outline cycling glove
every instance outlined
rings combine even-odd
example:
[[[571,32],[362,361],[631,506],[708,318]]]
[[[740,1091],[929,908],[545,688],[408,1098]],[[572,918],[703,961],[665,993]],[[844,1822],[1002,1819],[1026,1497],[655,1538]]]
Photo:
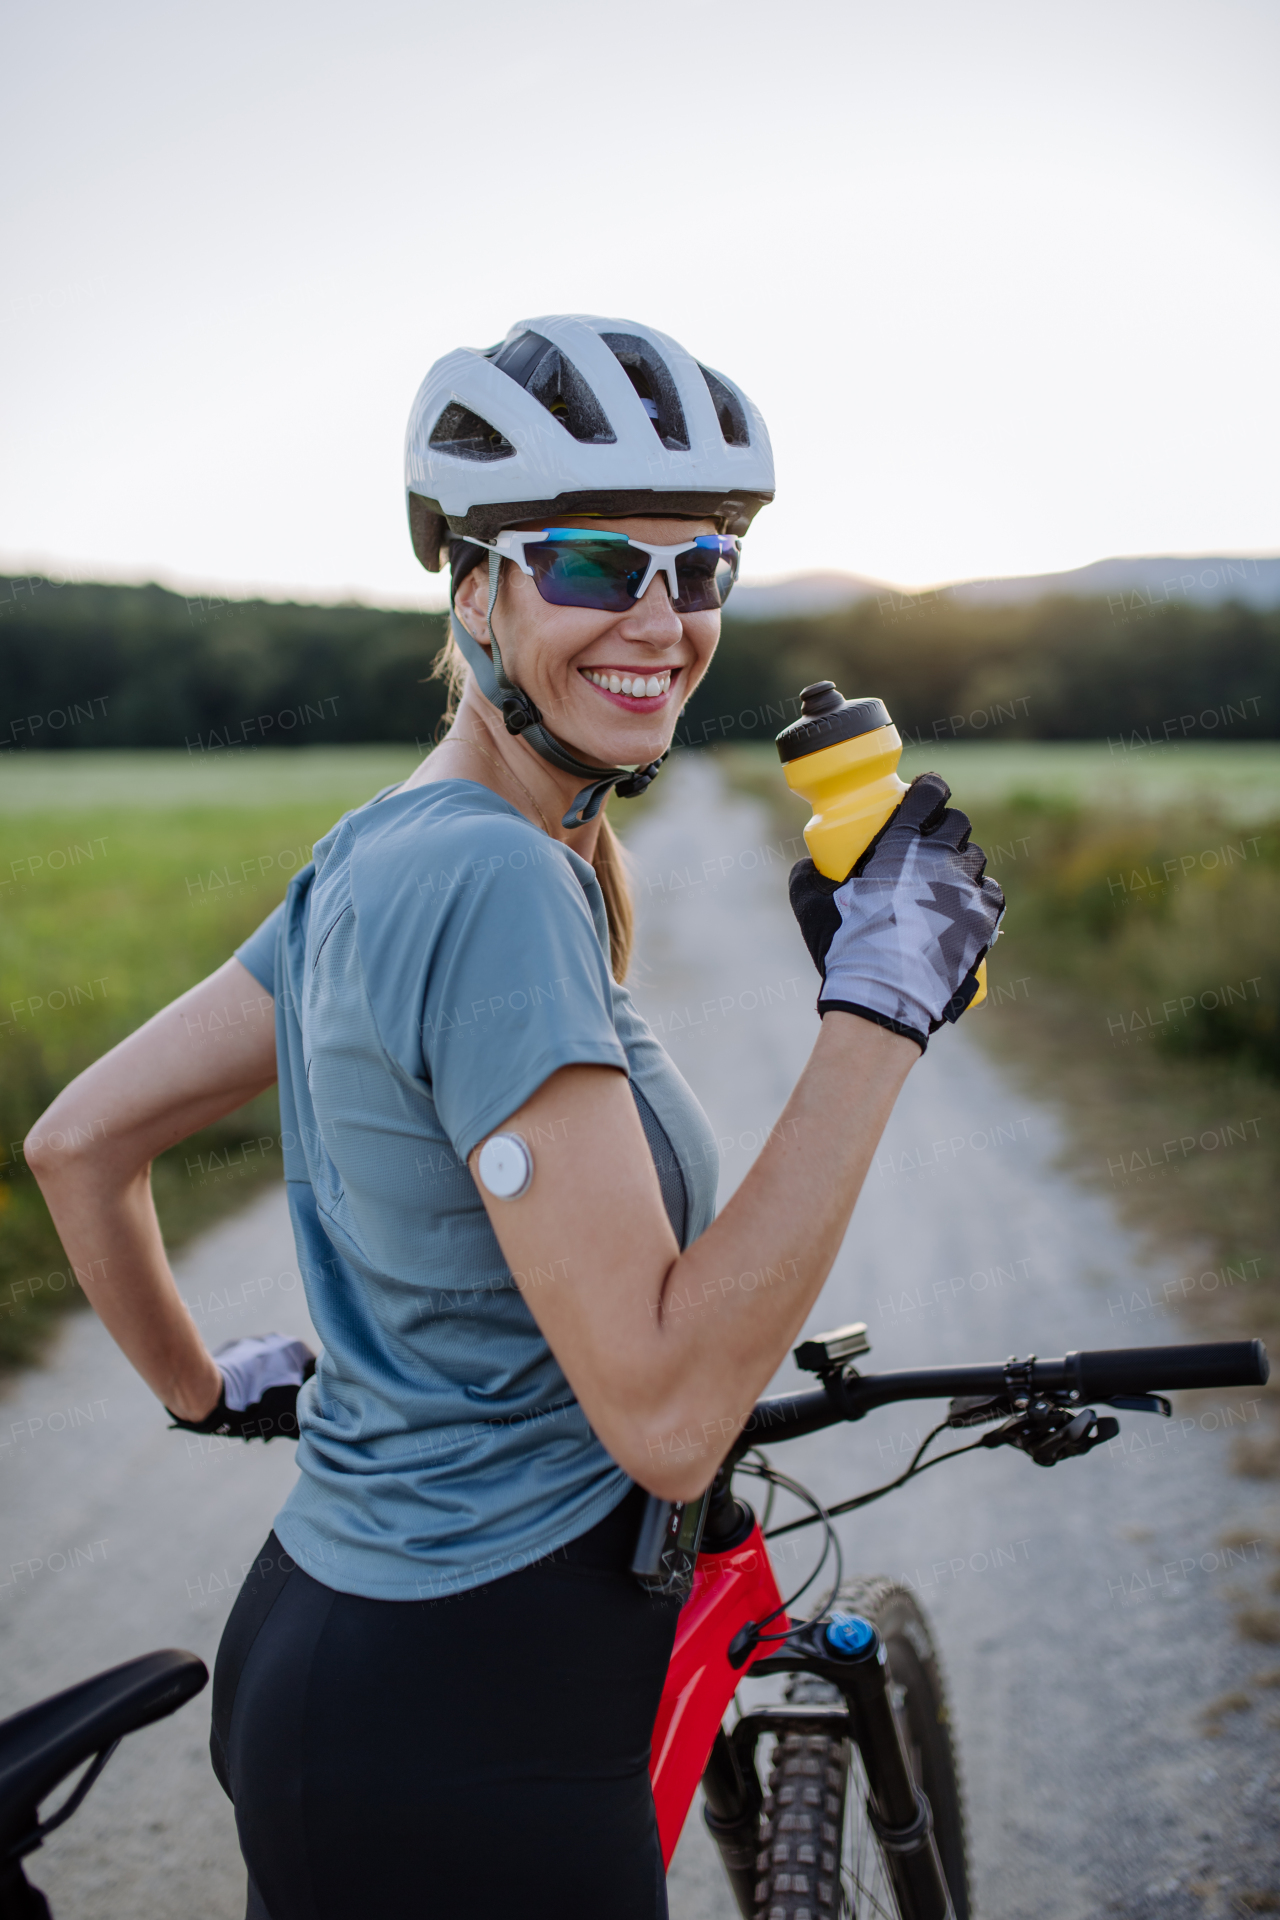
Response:
[[[200,1421],[183,1420],[169,1411],[173,1427],[202,1434],[269,1440],[275,1437],[298,1438],[296,1403],[300,1386],[315,1372],[315,1356],[302,1340],[274,1334],[250,1336],[226,1342],[212,1354],[223,1378],[223,1390],[214,1409]]]
[[[922,1050],[943,1021],[955,1022],[977,993],[976,969],[995,937],[1006,903],[1000,886],[985,875],[986,855],[970,841],[971,826],[966,814],[947,806],[951,790],[938,774],[922,774],[913,781],[901,804],[842,883],[822,877],[808,858],[798,861],[790,876],[790,902],[823,980],[817,1009],[849,1011],[914,1040]]]

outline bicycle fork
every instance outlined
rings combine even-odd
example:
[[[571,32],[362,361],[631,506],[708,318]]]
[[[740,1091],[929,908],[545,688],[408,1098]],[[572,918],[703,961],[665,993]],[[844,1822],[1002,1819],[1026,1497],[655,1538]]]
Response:
[[[759,1821],[763,1801],[755,1761],[755,1749],[762,1734],[816,1733],[853,1739],[860,1752],[869,1787],[868,1818],[878,1838],[902,1920],[956,1920],[935,1842],[928,1799],[916,1783],[893,1707],[885,1649],[874,1627],[858,1617],[845,1616],[826,1623],[800,1623],[776,1651],[752,1663],[752,1675],[808,1672],[835,1686],[844,1697],[844,1707],[795,1705],[764,1709],[742,1716],[730,1735],[718,1732],[703,1778],[708,1828],[719,1849],[739,1908],[746,1920],[753,1920]]]

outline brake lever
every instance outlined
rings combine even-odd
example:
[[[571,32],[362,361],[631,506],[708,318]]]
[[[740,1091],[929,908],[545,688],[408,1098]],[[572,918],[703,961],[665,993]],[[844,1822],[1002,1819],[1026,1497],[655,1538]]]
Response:
[[[1159,1415],[1165,1418],[1171,1418],[1172,1410],[1170,1401],[1162,1395],[1127,1395],[1117,1394],[1108,1397],[1106,1404],[1125,1410],[1141,1411]]]
[[[1002,1445],[1015,1445],[1041,1466],[1051,1466],[1067,1458],[1078,1457],[1119,1436],[1120,1424],[1112,1415],[1099,1415],[1093,1408],[1075,1409],[1056,1393],[1036,1387],[1034,1354],[1022,1361],[1012,1354],[1004,1365],[1005,1391],[993,1395],[955,1398],[951,1401],[946,1424],[952,1427],[976,1426],[1007,1415],[1003,1425],[974,1443],[990,1449]],[[1170,1417],[1171,1407],[1163,1395],[1111,1395],[1104,1404]]]
[[[1007,1416],[1010,1411],[1010,1403],[1006,1396],[963,1396],[954,1398],[950,1401],[946,1423],[948,1427],[961,1428],[979,1425]]]
[[[977,1444],[991,1448],[1006,1444],[1016,1446],[1041,1466],[1048,1467],[1068,1458],[1080,1456],[1117,1437],[1120,1431],[1119,1421],[1108,1415],[1099,1416],[1091,1407],[1070,1415],[1070,1410],[1051,1403],[1034,1407],[1008,1421],[994,1432],[983,1436]]]

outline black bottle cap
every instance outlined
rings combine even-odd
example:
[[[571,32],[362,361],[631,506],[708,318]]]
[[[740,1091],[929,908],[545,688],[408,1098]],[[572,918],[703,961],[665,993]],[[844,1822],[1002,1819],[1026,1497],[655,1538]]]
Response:
[[[847,701],[829,680],[824,680],[802,689],[800,717],[775,737],[780,760],[784,763],[893,724],[883,701],[873,697]]]

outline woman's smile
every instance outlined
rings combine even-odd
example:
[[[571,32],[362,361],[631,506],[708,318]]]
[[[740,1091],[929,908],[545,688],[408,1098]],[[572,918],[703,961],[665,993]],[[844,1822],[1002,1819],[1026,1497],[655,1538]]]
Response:
[[[656,668],[647,673],[610,665],[579,667],[579,674],[599,692],[616,705],[633,712],[652,713],[660,711],[671,696],[673,681],[680,677],[680,666]]]

